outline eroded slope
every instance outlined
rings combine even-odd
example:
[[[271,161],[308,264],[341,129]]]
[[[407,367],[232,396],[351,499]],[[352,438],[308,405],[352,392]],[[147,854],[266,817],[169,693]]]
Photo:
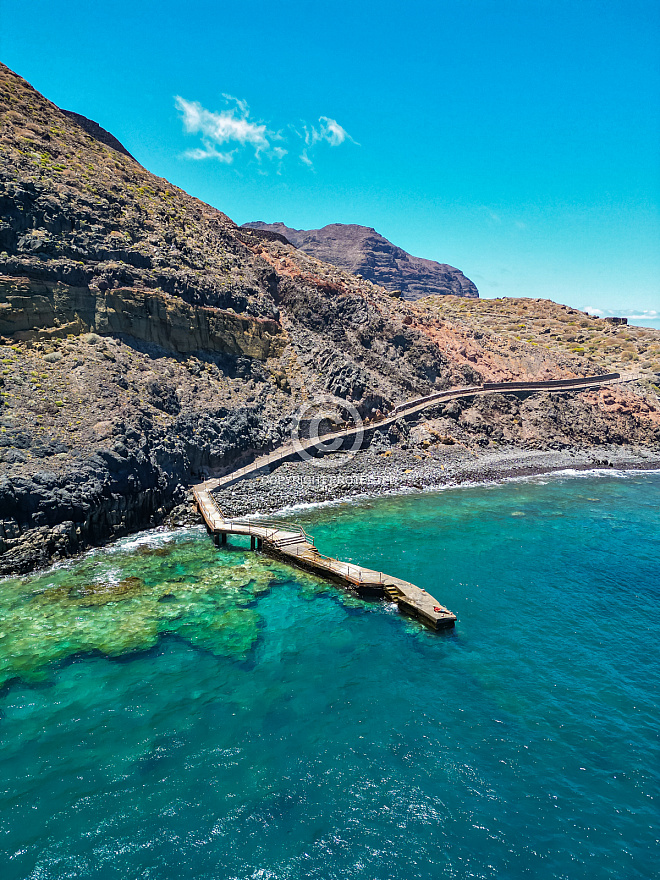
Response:
[[[445,297],[410,303],[391,297],[383,288],[303,253],[272,234],[237,227],[227,216],[150,173],[129,156],[99,141],[8,69],[0,66],[0,457],[0,572],[26,568],[161,518],[202,471],[230,468],[289,437],[291,418],[303,401],[328,393],[352,402],[364,418],[374,418],[404,400],[441,388],[501,378],[560,378],[606,371],[620,363],[614,351],[573,351],[563,336],[542,333],[531,304],[491,304]],[[630,355],[649,380],[633,392],[627,415],[612,414],[592,395],[571,396],[581,429],[574,442],[587,442],[596,418],[605,420],[604,436],[620,442],[655,442],[657,391],[651,382],[657,340],[645,337]],[[541,416],[559,406],[547,395],[538,395],[539,416],[525,431],[502,429],[500,442],[480,425],[519,418],[494,409],[480,421],[469,417],[469,407],[445,418],[462,443],[543,443],[548,422]],[[542,341],[511,329],[513,308],[529,309],[529,325]]]

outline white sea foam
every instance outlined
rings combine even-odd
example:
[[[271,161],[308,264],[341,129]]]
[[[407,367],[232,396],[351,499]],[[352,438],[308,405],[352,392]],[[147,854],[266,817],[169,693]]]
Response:
[[[159,527],[140,532],[136,534],[121,538],[104,548],[108,552],[127,551],[131,551],[143,546],[160,547],[175,540],[185,534],[203,530],[201,526],[191,526],[172,529],[168,529]]]
[[[631,478],[641,475],[649,475],[660,474],[660,469],[646,469],[598,468],[594,468],[582,470],[573,468],[567,468],[545,475],[551,477],[568,477],[572,478],[599,477]]]
[[[453,490],[495,487],[509,483],[534,483],[538,485],[545,485],[562,478],[612,477],[621,479],[660,474],[660,469],[653,468],[645,469],[601,468],[588,469],[568,468],[540,474],[509,475],[498,478],[457,480],[443,484],[433,484],[420,488],[408,486],[399,486],[383,492],[361,493],[357,495],[349,495],[337,498],[286,505],[269,514],[258,514],[242,517],[246,519],[272,518],[278,516],[287,518],[308,511],[347,505],[358,506],[367,501],[404,495],[428,493],[438,493]]]
[[[98,573],[92,580],[96,583],[106,583],[115,585],[119,584],[122,579],[122,572],[117,568],[112,568],[110,570]]]
[[[323,508],[328,508],[350,504],[358,505],[366,501],[374,498],[383,497],[381,493],[377,494],[362,493],[355,495],[349,495],[342,497],[309,502],[302,502],[283,506],[272,513],[261,513],[242,516],[241,519],[250,520],[268,519],[278,516],[288,517],[311,510]]]

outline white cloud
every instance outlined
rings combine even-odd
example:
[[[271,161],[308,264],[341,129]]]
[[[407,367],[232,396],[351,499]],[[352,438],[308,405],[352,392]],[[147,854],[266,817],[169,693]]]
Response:
[[[259,162],[264,155],[280,164],[290,152],[278,143],[287,140],[280,132],[270,131],[265,123],[251,119],[248,104],[243,100],[227,95],[222,95],[230,106],[222,111],[209,111],[196,101],[190,101],[180,96],[175,96],[175,104],[181,115],[184,128],[187,133],[200,135],[202,146],[190,149],[183,154],[184,158],[196,161],[214,159],[226,164],[232,163],[236,154],[244,147],[250,147]],[[316,145],[324,142],[335,148],[347,141],[357,144],[344,128],[334,119],[321,115],[316,126],[303,125],[302,133],[289,125],[290,130],[303,140],[305,145],[299,158],[307,167],[314,168],[309,154]],[[226,147],[222,151],[217,147]],[[228,144],[234,148],[227,149]]]
[[[656,310],[631,310],[629,317],[645,320],[656,320],[660,318],[660,313]]]
[[[256,158],[264,151],[269,150],[270,146],[266,125],[254,121],[249,118],[249,108],[245,101],[225,95],[226,100],[235,105],[221,112],[208,111],[198,101],[189,101],[179,96],[175,96],[175,103],[182,116],[183,125],[187,133],[201,135],[204,149],[199,148],[187,151],[184,155],[188,158],[198,160],[212,158],[228,163],[233,162],[233,152],[219,152],[215,145],[221,146],[232,142],[244,146],[249,145],[254,149]]]
[[[229,164],[233,162],[235,150],[228,153],[223,153],[215,149],[212,145],[205,142],[204,148],[196,148],[185,151],[184,157],[193,160],[204,160],[209,158],[213,158],[219,161]]]
[[[328,117],[323,116],[319,118],[319,127],[303,125],[303,134],[296,132],[304,141],[305,145],[300,156],[301,161],[310,168],[313,168],[313,163],[309,155],[309,150],[319,143],[325,142],[334,147],[339,146],[347,140],[359,146],[359,145],[337,121]]]
[[[332,146],[339,146],[346,140],[354,141],[342,126],[336,120],[323,116],[319,118],[320,128],[304,126],[304,138],[306,146],[312,146],[322,141],[326,141]]]
[[[346,131],[336,120],[326,117],[320,117],[320,121],[324,127],[324,136],[331,146],[337,146],[344,142],[347,138],[352,140]]]

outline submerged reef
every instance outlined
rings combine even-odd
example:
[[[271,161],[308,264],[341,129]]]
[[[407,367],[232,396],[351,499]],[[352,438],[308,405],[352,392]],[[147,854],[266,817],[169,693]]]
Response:
[[[110,657],[152,648],[164,634],[175,634],[195,646],[220,656],[243,657],[255,643],[259,632],[259,613],[253,606],[257,598],[280,579],[291,579],[291,572],[264,557],[236,548],[220,553],[196,529],[177,532],[152,532],[90,554],[73,565],[56,567],[30,578],[3,580],[0,597],[0,686],[17,677],[29,682],[47,681],[52,664],[82,653],[97,652]]]

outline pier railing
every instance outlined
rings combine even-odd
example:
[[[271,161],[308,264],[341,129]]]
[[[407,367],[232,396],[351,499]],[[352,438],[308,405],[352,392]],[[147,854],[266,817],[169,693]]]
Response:
[[[314,536],[306,532],[303,526],[295,522],[266,519],[251,520],[239,517],[228,518],[223,515],[215,498],[210,491],[206,491],[207,503],[211,505],[220,522],[217,530],[222,531],[224,525],[228,531],[234,528],[240,529],[249,536],[266,537],[270,540],[277,532],[296,532],[310,544],[314,546]]]
[[[253,521],[240,518],[224,519],[224,523],[229,526],[245,529],[247,534],[266,538],[268,540],[272,540],[277,532],[297,533],[308,543],[314,547],[314,536],[307,533],[303,526],[297,523],[278,521],[266,519]]]
[[[340,560],[320,552],[316,547],[314,537],[307,532],[302,525],[280,520],[265,519],[225,518],[215,500],[204,483],[193,488],[195,502],[206,523],[208,531],[215,536],[215,544],[219,545],[219,536],[226,540],[227,535],[236,534],[251,536],[251,550],[262,549],[317,575],[324,576],[344,584],[362,588],[360,592],[366,591],[381,596],[386,594],[397,603],[402,611],[417,618],[434,629],[453,626],[456,620],[455,616],[424,591],[405,581],[353,563]]]

